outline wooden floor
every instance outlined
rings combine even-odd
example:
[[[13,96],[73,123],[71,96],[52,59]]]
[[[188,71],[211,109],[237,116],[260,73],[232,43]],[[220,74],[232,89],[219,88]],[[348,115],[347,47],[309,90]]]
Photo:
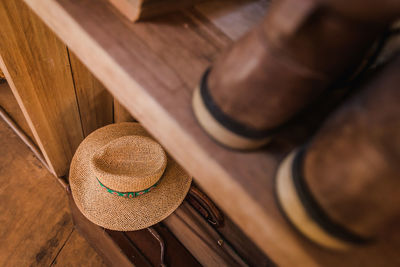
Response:
[[[74,228],[68,207],[66,194],[55,179],[25,145],[0,118],[0,266],[94,266],[98,267],[105,266],[102,260]]]

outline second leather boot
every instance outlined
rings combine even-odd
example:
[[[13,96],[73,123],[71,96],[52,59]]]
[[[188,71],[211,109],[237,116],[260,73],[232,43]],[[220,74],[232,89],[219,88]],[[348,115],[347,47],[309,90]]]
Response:
[[[318,244],[334,249],[348,249],[354,246],[367,245],[377,242],[384,242],[392,235],[400,236],[400,163],[400,91],[398,87],[400,83],[400,56],[364,84],[362,91],[355,95],[336,111],[326,122],[307,147],[295,151],[286,158],[281,165],[277,174],[277,194],[279,202],[286,216],[299,231]]]
[[[259,147],[266,143],[275,132],[320,95],[334,81],[348,77],[360,63],[373,43],[388,23],[388,21],[376,21],[356,20],[351,17],[331,10],[327,4],[322,5],[320,1],[308,0],[280,0],[272,3],[267,15],[261,24],[236,43],[217,60],[210,70],[206,71],[193,98],[193,106],[195,114],[200,124],[214,139],[228,147],[238,149],[250,149]]]

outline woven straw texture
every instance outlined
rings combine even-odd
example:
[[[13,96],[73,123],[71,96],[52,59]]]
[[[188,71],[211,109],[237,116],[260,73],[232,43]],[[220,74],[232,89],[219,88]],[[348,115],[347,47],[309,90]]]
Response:
[[[106,126],[97,130],[88,136],[79,146],[72,160],[70,172],[70,186],[75,203],[83,214],[94,223],[108,229],[120,231],[130,231],[139,230],[155,224],[163,220],[179,207],[188,192],[192,179],[171,157],[167,156],[164,162],[162,154],[158,152],[159,147],[146,138],[144,139],[134,137],[118,139],[125,136],[142,136],[151,138],[147,132],[137,123],[121,123]],[[131,145],[140,140],[146,143],[143,147],[147,147],[150,152],[150,163],[154,164],[148,173],[148,177],[152,177],[164,169],[163,165],[166,161],[166,166],[158,185],[149,193],[133,198],[125,198],[111,194],[99,185],[95,173],[103,172],[110,170],[116,172],[119,177],[119,181],[126,181],[130,174],[138,175],[136,171],[125,169],[126,161],[121,161],[123,168],[119,170],[106,163],[108,158],[107,153],[115,153],[120,144]],[[135,190],[144,186],[139,183],[133,182]],[[117,162],[123,158],[125,151],[121,155],[116,156]],[[114,146],[113,142],[118,142]],[[149,178],[147,183],[153,178]]]
[[[150,187],[156,183],[160,178],[165,170],[167,162],[167,157],[161,146],[150,138],[142,136],[125,136],[116,139],[103,147],[95,153],[91,161],[91,168],[96,178],[104,185],[116,191],[123,192],[141,191]]]

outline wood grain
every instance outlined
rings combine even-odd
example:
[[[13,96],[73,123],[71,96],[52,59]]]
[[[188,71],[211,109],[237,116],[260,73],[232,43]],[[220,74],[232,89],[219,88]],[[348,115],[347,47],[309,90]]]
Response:
[[[148,259],[144,256],[140,250],[136,247],[128,236],[123,232],[107,230],[105,230],[107,233],[112,239],[112,241],[116,243],[120,249],[121,250],[117,253],[124,253],[129,260],[134,264],[132,265],[139,266],[148,267],[152,266]]]
[[[83,65],[73,52],[69,51],[69,57],[76,95],[79,109],[84,137],[88,135],[93,131],[101,127],[113,123],[113,98],[111,95],[97,78],[93,76],[89,70]]]
[[[121,105],[118,100],[114,99],[114,123],[127,122],[133,122],[137,120],[133,118],[133,117],[126,109],[126,108]]]
[[[338,253],[324,249],[310,242],[296,231],[285,219],[278,208],[274,194],[274,184],[275,174],[280,161],[293,147],[304,141],[308,133],[304,126],[294,129],[290,129],[275,138],[274,142],[262,150],[244,153],[228,150],[214,143],[201,129],[194,118],[191,107],[191,95],[203,71],[212,61],[229,43],[225,34],[213,24],[188,11],[175,13],[142,23],[130,24],[112,12],[104,1],[86,0],[79,1],[63,0],[24,0],[60,37],[117,98],[169,152],[181,164],[193,175],[198,183],[205,191],[233,220],[273,261],[282,266],[350,266],[361,265],[365,266],[390,265],[390,257],[385,257],[385,247],[376,247],[358,248],[346,253]]]
[[[229,244],[225,243],[224,238],[220,235],[185,201],[176,211],[164,220],[164,222],[177,237],[203,266],[248,266],[236,253]]]
[[[100,266],[101,259],[91,248],[88,243],[78,236],[74,230],[68,207],[67,200],[64,189],[39,161],[29,149],[8,126],[0,118],[0,145],[1,149],[0,158],[0,220],[1,224],[0,233],[0,266],[48,266],[52,263],[58,262],[57,266],[81,266],[84,262],[86,266]],[[74,255],[69,254],[73,251]]]
[[[136,21],[142,19],[148,18],[165,13],[173,11],[177,9],[183,8],[187,6],[193,5],[201,0],[146,0],[109,0],[115,8],[131,21]]]
[[[67,200],[64,192],[50,173],[43,167],[39,161],[28,148],[12,131],[4,122],[0,119],[0,145],[1,149],[0,158],[0,220],[1,224],[0,231],[0,266],[49,266],[68,238],[74,228],[68,210]]]
[[[107,266],[94,250],[93,248],[89,246],[85,239],[75,230],[74,230],[68,239],[65,245],[55,260],[52,264],[52,266],[58,266],[62,267],[71,266],[103,267]]]
[[[4,72],[15,97],[19,104],[41,150],[51,169],[59,176],[65,175],[68,169],[70,160],[76,148],[83,138],[78,109],[71,73],[69,69],[66,47],[59,40],[37,17],[21,0],[7,0],[0,3],[0,23],[1,27],[0,36],[0,53],[2,58],[0,66]]]
[[[248,0],[217,0],[213,1],[205,1],[196,5],[195,9],[205,17],[209,19],[214,25],[233,40],[236,40],[243,36],[256,22],[261,21],[269,4],[269,0],[250,1]]]
[[[165,247],[164,258],[164,262],[167,266],[182,267],[188,266],[195,267],[199,267],[201,266],[185,247],[181,244],[171,232],[164,226],[158,224],[153,226],[152,225],[152,229],[157,232],[162,239],[164,243]],[[141,252],[148,260],[152,266],[161,266],[161,260],[160,253],[161,249],[160,244],[155,238],[147,229],[137,231],[125,232],[125,234],[131,241]]]
[[[78,231],[89,243],[97,253],[101,256],[105,263],[109,266],[113,266],[130,267],[134,266],[130,259],[128,257],[114,241],[113,239],[104,228],[102,228],[94,224],[85,218],[74,203],[71,193],[68,190],[68,197],[70,209],[75,227]],[[118,236],[122,236],[122,232],[116,232]],[[141,266],[147,266],[142,264]],[[129,247],[129,242],[127,244]]]
[[[30,128],[17,102],[10,88],[7,83],[8,82],[2,82],[4,83],[0,83],[0,105],[7,113],[20,127],[33,142],[37,145],[36,141]]]

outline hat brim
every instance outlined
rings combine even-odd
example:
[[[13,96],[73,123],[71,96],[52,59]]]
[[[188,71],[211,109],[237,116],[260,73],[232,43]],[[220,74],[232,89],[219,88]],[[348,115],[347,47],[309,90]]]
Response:
[[[135,198],[126,198],[114,195],[106,191],[99,183],[90,168],[90,160],[93,154],[99,149],[114,139],[125,136],[135,135],[151,137],[139,123],[120,123],[106,126],[97,130],[89,135],[79,146],[72,160],[71,164],[69,180],[73,198],[78,208],[89,220],[98,225],[108,229],[120,231],[131,231],[143,229],[159,222],[167,217],[178,208],[186,196],[191,184],[192,177],[170,157],[168,156],[166,169],[158,185],[150,192]]]

